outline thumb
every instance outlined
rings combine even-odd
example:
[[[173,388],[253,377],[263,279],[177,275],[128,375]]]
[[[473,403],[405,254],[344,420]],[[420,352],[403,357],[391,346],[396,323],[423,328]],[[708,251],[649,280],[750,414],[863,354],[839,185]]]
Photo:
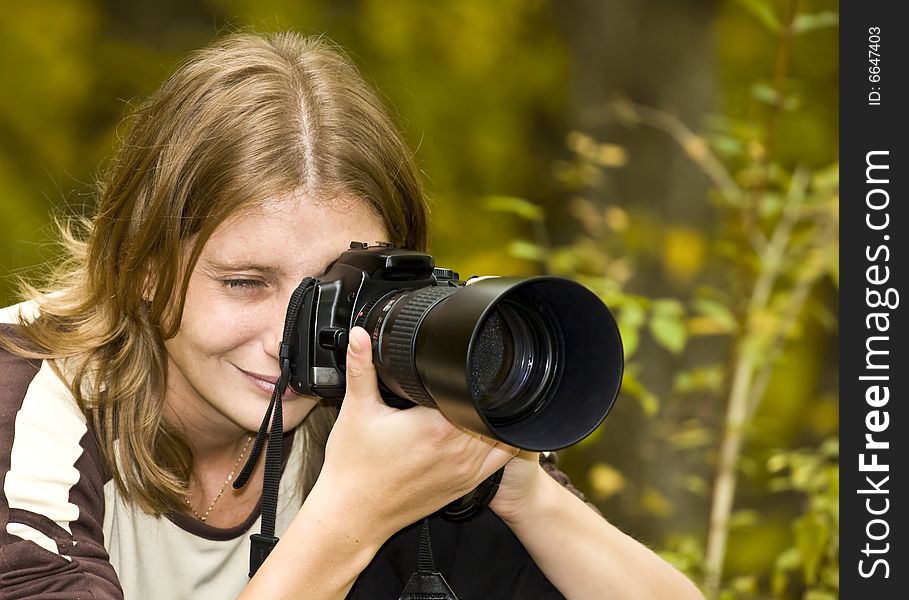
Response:
[[[349,332],[346,365],[346,399],[365,397],[380,398],[373,358],[371,339],[368,333],[362,327],[353,327]]]

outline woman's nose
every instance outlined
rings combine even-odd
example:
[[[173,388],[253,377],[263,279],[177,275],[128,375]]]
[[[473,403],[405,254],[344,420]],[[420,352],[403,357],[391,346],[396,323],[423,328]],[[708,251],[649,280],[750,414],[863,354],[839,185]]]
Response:
[[[273,302],[274,306],[266,313],[267,324],[263,324],[264,330],[263,342],[266,353],[277,361],[279,360],[280,352],[280,347],[283,340],[283,336],[286,312],[289,298],[282,297]]]

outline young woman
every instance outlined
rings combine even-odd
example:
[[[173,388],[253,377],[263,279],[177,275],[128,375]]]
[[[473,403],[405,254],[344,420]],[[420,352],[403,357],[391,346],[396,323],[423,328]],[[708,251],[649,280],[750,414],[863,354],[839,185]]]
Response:
[[[487,598],[701,598],[693,584],[647,549],[612,526],[542,467],[537,455],[518,451],[453,426],[436,410],[420,407],[404,411],[385,406],[379,395],[368,335],[356,327],[349,335],[346,396],[340,411],[319,399],[288,393],[283,397],[286,442],[276,527],[280,542],[251,580],[248,576],[249,535],[259,527],[263,461],[259,461],[248,484],[237,491],[230,485],[245,462],[279,376],[278,350],[288,298],[303,277],[319,275],[354,239],[424,250],[427,236],[425,200],[410,153],[377,97],[339,51],[324,41],[287,33],[271,36],[231,35],[192,55],[138,111],[99,188],[97,214],[77,233],[64,236],[69,255],[44,289],[28,289],[23,303],[2,312],[0,366],[0,595],[4,598],[397,598],[417,563],[418,523],[505,465],[505,476],[488,512],[461,526],[433,518],[431,526],[436,563],[457,595]]]

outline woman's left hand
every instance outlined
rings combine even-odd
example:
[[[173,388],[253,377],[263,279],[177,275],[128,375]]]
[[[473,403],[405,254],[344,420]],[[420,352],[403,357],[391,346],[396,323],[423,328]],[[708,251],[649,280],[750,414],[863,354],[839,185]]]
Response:
[[[540,465],[538,453],[522,450],[510,461],[506,464],[504,474],[496,494],[490,503],[488,507],[507,523],[519,518],[521,511],[531,506],[533,498],[543,480],[547,475]]]

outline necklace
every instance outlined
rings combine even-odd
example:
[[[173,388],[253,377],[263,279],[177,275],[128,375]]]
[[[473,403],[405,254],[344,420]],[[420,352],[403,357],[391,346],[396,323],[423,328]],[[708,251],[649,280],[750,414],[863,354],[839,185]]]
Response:
[[[184,494],[184,499],[187,506],[195,517],[202,522],[206,522],[208,516],[217,502],[223,494],[227,486],[233,479],[236,471],[246,454],[246,452],[253,437],[247,434],[247,439],[242,449],[240,454],[217,494],[208,506],[204,513],[200,514],[196,511],[189,498],[188,494]]]

